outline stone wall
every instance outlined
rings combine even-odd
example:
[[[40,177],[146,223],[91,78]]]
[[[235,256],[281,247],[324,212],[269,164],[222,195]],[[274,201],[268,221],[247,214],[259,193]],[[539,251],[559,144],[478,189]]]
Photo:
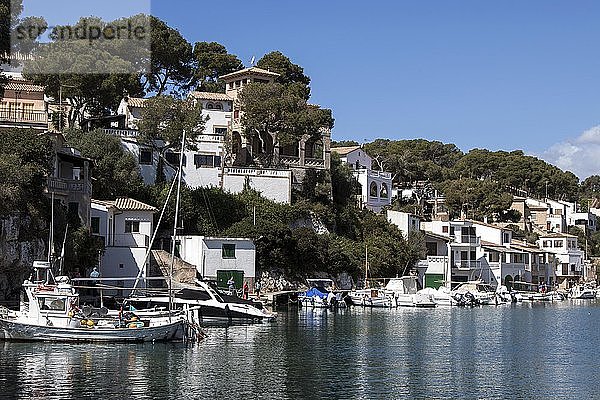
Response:
[[[21,286],[24,279],[28,277],[34,260],[42,260],[46,258],[47,251],[43,239],[25,239],[26,235],[25,232],[30,231],[31,220],[27,217],[17,216],[11,216],[0,220],[0,301],[11,301],[18,300]]]

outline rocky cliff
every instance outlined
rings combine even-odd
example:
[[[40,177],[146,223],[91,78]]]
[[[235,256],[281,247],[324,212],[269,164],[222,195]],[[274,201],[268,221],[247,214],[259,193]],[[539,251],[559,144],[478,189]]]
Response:
[[[0,301],[15,300],[19,299],[19,293],[21,285],[24,279],[30,274],[33,261],[46,258],[46,251],[44,240],[34,237],[39,236],[39,232],[33,233],[32,223],[30,217],[16,215],[0,219]]]

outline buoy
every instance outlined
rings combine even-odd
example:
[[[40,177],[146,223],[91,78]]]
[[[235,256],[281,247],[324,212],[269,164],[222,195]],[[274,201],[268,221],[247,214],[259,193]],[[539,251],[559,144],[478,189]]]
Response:
[[[90,319],[90,320],[87,321],[87,325],[88,327],[92,327],[94,325],[94,321]]]
[[[87,325],[87,320],[83,319],[80,321],[81,326],[82,325]]]

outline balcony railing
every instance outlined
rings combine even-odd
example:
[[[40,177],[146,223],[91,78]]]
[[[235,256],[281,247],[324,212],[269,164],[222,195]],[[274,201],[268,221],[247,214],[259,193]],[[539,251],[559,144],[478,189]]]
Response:
[[[92,187],[90,182],[83,180],[71,180],[59,178],[51,177],[48,180],[48,192],[61,193],[65,194],[72,193],[79,193],[83,195],[91,195],[92,191]]]
[[[119,137],[122,137],[137,138],[139,134],[139,130],[129,129],[105,128],[103,131],[108,134]]]
[[[481,262],[479,261],[475,261],[461,260],[463,261],[459,261],[455,262],[455,267],[459,269],[463,269],[467,270],[480,268],[481,266]]]
[[[233,168],[229,167],[224,169],[224,173],[230,175],[262,176],[283,177],[289,177],[292,171],[286,170],[276,170],[266,169],[244,168]]]
[[[325,166],[325,162],[323,159],[311,158],[306,158],[305,161],[305,166],[310,167],[318,167],[322,168]]]
[[[480,245],[480,237],[476,236],[466,235],[460,235],[455,238],[455,242],[463,244]]]
[[[48,124],[48,113],[44,111],[28,111],[18,110],[0,109],[0,121],[18,123],[41,124]]]
[[[126,233],[124,234],[115,234],[107,238],[107,236],[95,234],[94,236],[103,239],[106,247],[117,247],[144,248],[148,248],[149,244],[149,236],[144,234],[136,233]]]
[[[292,166],[300,166],[300,158],[296,156],[294,156],[280,155],[279,158],[280,162],[285,165]]]

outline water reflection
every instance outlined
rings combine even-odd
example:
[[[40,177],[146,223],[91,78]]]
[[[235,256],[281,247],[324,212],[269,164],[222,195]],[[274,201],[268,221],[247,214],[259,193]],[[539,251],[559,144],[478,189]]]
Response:
[[[600,379],[594,356],[599,341],[600,307],[594,301],[583,303],[571,302],[462,309],[452,308],[427,310],[403,308],[393,310],[352,308],[338,311],[310,310],[283,312],[279,321],[273,324],[208,329],[209,337],[197,347],[177,344],[111,345],[76,345],[5,343],[0,345],[0,387],[7,398],[53,399],[74,398],[170,398],[185,399],[208,398],[285,399],[308,398],[458,398],[595,397]]]

